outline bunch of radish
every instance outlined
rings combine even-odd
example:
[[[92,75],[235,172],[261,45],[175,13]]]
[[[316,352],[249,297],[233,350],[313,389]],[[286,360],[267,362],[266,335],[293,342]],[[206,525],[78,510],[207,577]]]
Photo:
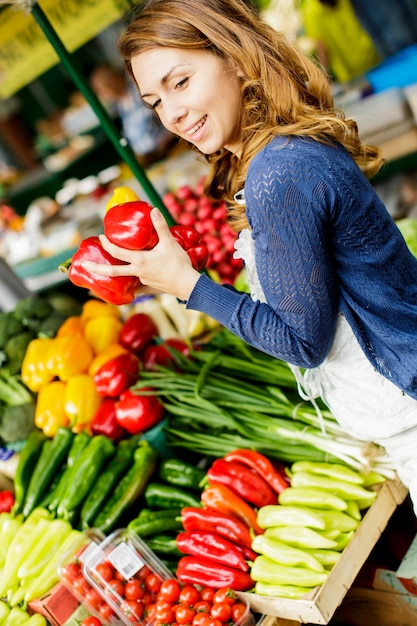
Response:
[[[242,268],[242,260],[233,258],[234,246],[237,236],[226,221],[227,208],[225,203],[214,203],[203,195],[203,178],[197,185],[195,189],[188,185],[183,185],[176,190],[167,192],[163,198],[164,205],[178,224],[194,227],[202,236],[203,240],[209,251],[209,257],[206,267],[211,272],[215,272],[221,282],[232,284]]]

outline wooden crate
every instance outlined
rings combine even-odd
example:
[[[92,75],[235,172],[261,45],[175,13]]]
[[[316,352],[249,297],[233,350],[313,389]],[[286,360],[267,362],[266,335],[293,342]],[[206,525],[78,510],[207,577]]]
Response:
[[[328,624],[338,607],[342,602],[350,588],[359,571],[368,557],[398,505],[402,503],[406,497],[408,492],[399,480],[392,480],[385,483],[381,486],[373,505],[369,508],[354,535],[324,584],[312,590],[309,594],[298,600],[271,597],[248,593],[240,594],[247,599],[253,612],[263,615],[259,624],[263,626],[295,626],[301,624],[315,624],[319,625]]]

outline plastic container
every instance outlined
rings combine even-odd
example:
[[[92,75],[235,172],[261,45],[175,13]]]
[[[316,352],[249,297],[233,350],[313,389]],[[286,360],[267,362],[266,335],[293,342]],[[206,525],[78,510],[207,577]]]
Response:
[[[148,597],[148,601],[154,600],[156,596],[148,586],[149,576],[156,576],[162,581],[172,577],[172,573],[159,561],[155,555],[135,533],[127,529],[119,529],[110,535],[91,551],[83,562],[83,569],[84,577],[110,607],[122,622],[128,626],[133,623],[146,624],[150,623],[145,614],[143,598],[136,600],[131,600],[124,595],[126,581],[138,580],[146,588],[153,598]]]
[[[123,622],[106,602],[105,600],[88,581],[83,571],[84,562],[93,554],[105,537],[103,534],[96,531],[88,531],[86,534],[86,541],[77,551],[69,553],[63,557],[58,569],[61,581],[65,586],[85,609],[91,614],[97,616],[104,626],[123,626]]]

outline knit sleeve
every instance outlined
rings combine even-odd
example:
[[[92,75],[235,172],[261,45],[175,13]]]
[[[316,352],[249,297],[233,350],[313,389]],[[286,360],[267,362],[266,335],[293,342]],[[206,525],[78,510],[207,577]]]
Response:
[[[207,278],[198,281],[187,307],[203,310],[253,346],[278,358],[302,367],[315,367],[323,361],[333,342],[338,304],[338,294],[326,234],[328,229],[329,207],[332,203],[331,192],[318,173],[294,157],[289,159],[274,155],[267,157],[263,154],[254,160],[247,177],[245,188],[246,209],[254,241],[257,272],[267,303],[255,302],[248,296],[232,294],[231,290],[219,285],[211,285]]]

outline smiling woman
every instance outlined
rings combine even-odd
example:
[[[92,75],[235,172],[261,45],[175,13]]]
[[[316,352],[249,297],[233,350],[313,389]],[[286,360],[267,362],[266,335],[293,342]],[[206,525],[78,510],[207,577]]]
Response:
[[[285,35],[268,26],[244,0],[144,0],[137,9],[118,43],[127,71],[134,80],[143,100],[154,109],[163,124],[205,156],[209,167],[204,190],[211,200],[227,202],[229,222],[239,235],[235,256],[244,260],[251,294],[243,293],[228,285],[218,284],[192,267],[189,257],[175,239],[157,208],[150,215],[159,240],[152,250],[126,250],[101,237],[103,248],[120,262],[115,265],[89,264],[91,271],[108,276],[136,276],[141,282],[138,292],[166,292],[186,302],[185,307],[206,313],[252,346],[290,364],[298,380],[304,398],[322,397],[344,430],[355,437],[384,445],[417,506],[417,273],[417,262],[368,179],[376,173],[383,162],[378,149],[361,143],[356,122],[335,108],[330,81],[320,68],[296,48]]]

